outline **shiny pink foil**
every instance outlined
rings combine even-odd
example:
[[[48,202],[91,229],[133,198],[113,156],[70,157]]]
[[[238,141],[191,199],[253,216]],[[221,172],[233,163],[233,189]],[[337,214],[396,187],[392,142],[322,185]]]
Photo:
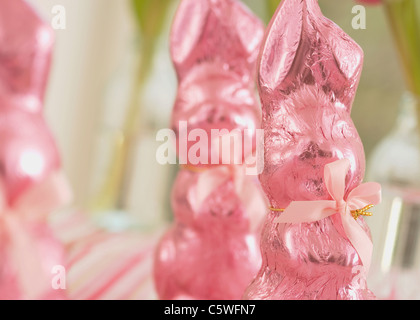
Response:
[[[350,116],[352,104],[355,96],[363,65],[363,53],[361,48],[335,24],[323,16],[316,0],[283,0],[269,25],[262,48],[259,63],[259,89],[263,107],[263,127],[265,131],[265,168],[259,179],[273,208],[285,208],[293,201],[331,200],[323,181],[325,165],[340,159],[350,159],[351,167],[346,179],[346,195],[363,181],[365,166],[363,146]],[[375,297],[368,289],[360,258],[354,248],[346,237],[338,214],[315,223],[291,224],[277,224],[272,221],[281,213],[273,211],[268,216],[263,230],[261,246],[264,261],[261,270],[244,295],[245,299],[367,299]],[[358,223],[370,234],[367,224],[360,217]]]
[[[242,160],[255,149],[255,129],[259,127],[261,117],[254,89],[255,64],[264,29],[262,23],[237,0],[182,0],[173,23],[171,42],[172,57],[178,74],[179,87],[172,118],[172,126],[177,133],[177,146],[185,141],[179,130],[181,121],[187,121],[189,132],[194,129],[203,129],[210,138],[212,129],[250,130],[249,137],[253,142],[252,147],[242,152]],[[172,226],[161,240],[156,253],[154,272],[156,288],[160,299],[198,299],[203,300],[240,299],[246,287],[255,276],[261,263],[261,256],[259,252],[259,231],[251,230],[250,213],[236,192],[233,177],[228,178],[225,182],[213,189],[198,208],[194,205],[198,195],[198,181],[203,173],[197,167],[218,166],[210,163],[213,150],[210,143],[208,149],[208,164],[199,163],[194,169],[181,169],[173,187],[172,202],[175,220]],[[192,164],[186,155],[195,142],[191,143],[177,155],[186,163]],[[261,193],[252,196],[262,197]],[[262,216],[266,213],[262,207]]]
[[[32,187],[43,181],[49,176],[60,169],[60,159],[56,145],[42,114],[45,91],[50,67],[53,41],[53,32],[24,0],[0,0],[0,189],[3,194],[0,197],[6,201],[6,207],[14,205],[24,193]],[[35,226],[22,223],[22,232],[29,234],[39,251],[40,261],[47,277],[52,279],[51,269],[53,265],[63,264],[63,249],[53,236],[47,226],[45,221],[38,221]],[[23,297],[17,277],[10,256],[7,237],[2,232],[1,219],[0,228],[0,299],[19,299]],[[53,299],[63,297],[62,293],[52,290],[39,298]]]
[[[0,4],[0,180],[7,194],[7,199],[11,204],[31,185],[44,179],[52,172],[60,168],[60,161],[56,146],[42,114],[42,109],[46,86],[51,60],[51,54],[53,42],[53,33],[49,26],[43,23],[30,7],[23,0],[2,0]]]
[[[213,191],[197,212],[191,209],[199,173],[194,173],[187,170],[181,170],[173,187],[172,204],[175,215],[175,222],[161,240],[157,249],[154,271],[155,277],[155,285],[160,299],[168,300],[177,299],[217,300],[234,299],[240,299],[246,287],[255,276],[261,264],[261,256],[259,250],[259,232],[251,232],[249,218],[246,210],[235,193],[232,180],[228,181]]]
[[[65,252],[61,242],[58,241],[48,226],[44,223],[29,223],[21,226],[25,232],[30,234],[33,241],[33,245],[31,249],[35,248],[35,254],[42,258],[40,261],[43,273],[38,276],[50,280],[44,291],[35,299],[44,300],[61,300],[66,299],[65,290],[53,288],[53,279],[56,274],[52,273],[54,267],[58,265],[62,265],[65,260]],[[20,280],[16,271],[16,267],[11,259],[7,249],[8,245],[8,239],[0,235],[0,300],[19,300],[25,297],[25,292],[22,292]]]
[[[185,137],[180,136],[180,121],[187,121],[189,133],[195,129],[203,129],[211,138],[211,129],[240,130],[243,134],[244,140],[253,142],[252,148],[247,149],[244,142],[242,153],[242,160],[255,149],[255,129],[259,127],[261,120],[261,112],[254,92],[255,84],[255,67],[259,48],[264,32],[263,24],[245,7],[236,0],[183,0],[180,6],[173,24],[171,40],[171,51],[179,82],[179,86],[172,117],[172,127],[177,134],[177,147],[178,155],[183,163],[191,164],[191,160],[188,156],[188,152],[196,141],[187,141],[187,148],[180,147],[180,140],[184,141]],[[212,153],[218,152],[209,143],[206,163],[200,163],[199,166],[211,165]],[[212,157],[222,163],[222,159],[217,155]]]

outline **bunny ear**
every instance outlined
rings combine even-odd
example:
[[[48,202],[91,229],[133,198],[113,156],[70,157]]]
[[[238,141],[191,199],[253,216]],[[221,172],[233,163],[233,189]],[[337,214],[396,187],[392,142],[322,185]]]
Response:
[[[262,48],[259,64],[259,85],[262,92],[270,95],[275,91],[287,94],[300,88],[304,85],[313,85],[321,89],[328,95],[333,95],[335,100],[344,105],[349,113],[356,93],[358,83],[360,78],[363,62],[363,52],[359,46],[335,24],[323,16],[318,4],[317,0],[283,0],[269,25]]]
[[[282,84],[292,67],[296,57],[302,35],[303,27],[303,13],[305,6],[305,2],[300,0],[293,0],[291,1],[283,0],[273,17],[267,29],[265,39],[262,45],[259,66],[259,81],[261,87],[273,91]]]
[[[191,54],[198,43],[203,32],[210,9],[209,4],[207,0],[182,0],[179,6],[172,26],[170,44],[171,53],[173,61],[177,70],[181,68]]]
[[[182,0],[173,23],[171,35],[171,48],[172,58],[179,77],[182,78],[195,66],[206,63],[211,63],[223,69],[235,72],[241,76],[250,76],[254,71],[258,51],[264,32],[264,27],[261,21],[256,17],[238,0]]]
[[[236,11],[231,14],[231,19],[232,29],[235,29],[236,32],[248,57],[249,65],[255,66],[256,61],[258,57],[259,51],[264,35],[265,28],[263,23],[254,15],[250,12],[248,8],[244,6],[242,2],[241,3],[235,2],[232,3],[235,7]]]
[[[22,0],[0,0],[0,95],[7,100],[18,100],[24,102],[19,104],[31,111],[40,111],[44,97],[50,66],[53,41],[53,32],[49,26],[43,22],[31,7]]]
[[[332,21],[323,16],[318,4],[317,0],[309,0],[308,9],[309,15],[314,18],[313,27],[319,35],[325,51],[319,49],[321,56],[317,59],[320,61],[314,64],[313,72],[317,83],[319,82],[322,87],[329,88],[333,92],[336,99],[346,106],[347,111],[351,111],[352,104],[354,100],[361,75],[363,66],[364,54],[362,49],[354,40]]]

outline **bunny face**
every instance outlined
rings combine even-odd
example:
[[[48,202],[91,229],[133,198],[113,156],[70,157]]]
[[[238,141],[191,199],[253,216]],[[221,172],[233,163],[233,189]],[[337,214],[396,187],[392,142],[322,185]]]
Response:
[[[265,168],[260,180],[273,206],[284,209],[291,201],[297,201],[331,199],[324,183],[324,169],[325,165],[339,159],[348,158],[352,164],[347,178],[346,191],[350,191],[362,182],[365,165],[363,145],[355,128],[348,112],[340,103],[333,103],[325,93],[313,86],[303,86],[302,90],[294,93],[276,105],[272,104],[269,111],[266,110],[264,125],[265,135]]]
[[[182,0],[173,25],[171,39],[171,49],[173,61],[178,75],[179,87],[172,118],[172,126],[177,135],[179,157],[190,164],[188,153],[196,141],[189,141],[186,151],[179,148],[180,141],[180,121],[188,121],[188,131],[196,129],[204,130],[208,138],[208,147],[200,158],[205,160],[198,165],[217,164],[223,163],[219,151],[214,146],[218,137],[212,140],[212,130],[227,130],[230,134],[234,130],[240,130],[242,147],[241,161],[256,148],[255,135],[256,123],[260,123],[261,118],[258,103],[255,98],[253,79],[255,72],[256,53],[263,36],[263,27],[260,21],[252,15],[240,2],[232,0]],[[251,141],[246,146],[244,141]]]
[[[225,141],[221,140],[224,129],[229,135],[238,132],[241,145],[238,144],[241,149],[237,157],[239,158],[237,163],[241,163],[255,148],[256,124],[262,122],[258,104],[249,85],[245,84],[234,74],[218,70],[214,72],[212,66],[203,66],[202,68],[198,68],[180,85],[172,117],[172,126],[177,135],[177,141],[180,158],[191,164],[191,158],[187,155],[196,143],[195,139],[189,139],[185,151],[179,148],[180,141],[179,124],[187,118],[189,134],[197,129],[204,131],[208,140],[207,149],[202,151],[207,153],[203,157],[200,153],[200,159],[204,159],[199,165],[220,164],[224,161],[217,145],[226,145]],[[233,150],[234,146],[230,142],[228,146]]]

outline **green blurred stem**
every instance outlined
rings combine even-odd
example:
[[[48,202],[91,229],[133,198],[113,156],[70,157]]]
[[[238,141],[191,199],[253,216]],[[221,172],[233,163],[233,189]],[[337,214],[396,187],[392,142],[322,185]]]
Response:
[[[124,199],[131,177],[135,149],[135,145],[140,127],[142,115],[142,108],[141,104],[143,88],[152,70],[157,43],[160,34],[163,28],[169,7],[174,2],[171,0],[131,0],[134,13],[137,21],[139,38],[141,43],[136,66],[135,76],[132,83],[128,108],[124,121],[123,126],[120,130],[120,137],[114,141],[112,156],[104,181],[98,193],[91,203],[94,210],[124,209]]]
[[[152,68],[158,38],[163,28],[168,9],[172,1],[170,0],[132,0],[132,5],[138,24],[138,31],[141,37],[141,46],[139,58],[138,68],[132,91],[129,109],[124,127],[125,132],[131,133],[137,130],[141,107],[140,108],[141,100],[141,92],[145,83],[149,76]]]
[[[416,0],[384,0],[384,5],[385,9],[402,63],[403,65],[404,75],[408,90],[412,92],[417,98],[417,114],[420,125],[420,1]]]
[[[133,7],[135,16],[136,16],[141,37],[141,47],[137,73],[133,85],[130,103],[123,129],[124,140],[120,148],[122,162],[120,183],[120,187],[114,191],[118,194],[117,207],[124,207],[124,197],[127,191],[132,173],[136,139],[140,127],[142,114],[141,102],[142,92],[145,84],[150,74],[153,65],[156,49],[158,37],[162,30],[171,0],[132,0]]]
[[[131,96],[122,132],[124,138],[118,148],[120,149],[121,168],[119,170],[119,175],[117,179],[118,183],[115,187],[115,201],[118,208],[124,208],[124,197],[128,191],[129,181],[132,174],[133,162],[136,140],[139,131],[142,115],[142,108],[141,103],[143,94],[142,93],[145,84],[151,72],[154,60],[154,55],[156,43],[153,39],[143,39],[141,53],[139,56],[138,68],[133,83]]]
[[[267,21],[266,20],[267,24],[271,19],[276,11],[281,1],[282,0],[265,0],[266,4],[266,11]]]

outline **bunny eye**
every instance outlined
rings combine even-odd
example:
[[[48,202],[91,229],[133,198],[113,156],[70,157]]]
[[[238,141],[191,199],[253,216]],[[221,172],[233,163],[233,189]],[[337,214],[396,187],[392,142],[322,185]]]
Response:
[[[223,114],[219,114],[221,113],[217,110],[215,109],[212,109],[209,113],[207,117],[207,121],[210,123],[215,124],[226,121],[226,116]]]
[[[328,151],[325,151],[320,149],[318,152],[319,157],[324,158],[331,158],[332,156],[332,152]]]
[[[314,142],[311,142],[305,150],[299,157],[300,160],[313,159],[320,157],[323,158],[328,158],[332,157],[332,153],[328,151],[322,150],[319,146],[319,145]]]

